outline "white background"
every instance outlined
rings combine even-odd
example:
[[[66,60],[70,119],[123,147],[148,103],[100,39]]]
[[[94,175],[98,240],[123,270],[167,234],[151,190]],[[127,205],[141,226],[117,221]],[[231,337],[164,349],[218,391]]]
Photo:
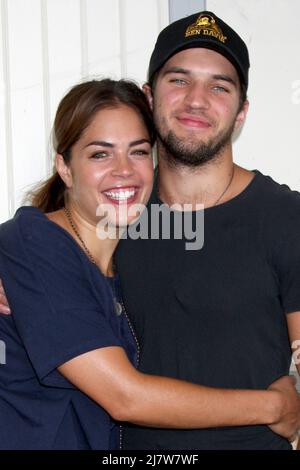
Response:
[[[98,78],[104,76],[133,78],[142,83],[145,78],[150,54],[159,31],[168,24],[168,0],[1,0],[2,46],[0,52],[0,223],[12,215],[20,203],[24,194],[30,185],[47,176],[52,167],[51,141],[49,137],[54,116],[58,102],[70,87],[79,81],[88,77]]]
[[[2,41],[0,58],[0,223],[12,215],[21,202],[22,196],[29,186],[48,175],[52,166],[52,157],[49,144],[51,127],[57,103],[68,88],[83,78],[107,76],[135,78],[140,84],[145,80],[149,58],[158,33],[169,21],[169,0],[0,0],[1,7],[0,14]],[[207,9],[213,11],[236,29],[244,39],[249,48],[251,63],[249,95],[250,105],[248,120],[240,137],[234,145],[235,161],[250,169],[257,168],[281,182],[285,182],[293,188],[300,190],[300,39],[300,0],[207,0]]]

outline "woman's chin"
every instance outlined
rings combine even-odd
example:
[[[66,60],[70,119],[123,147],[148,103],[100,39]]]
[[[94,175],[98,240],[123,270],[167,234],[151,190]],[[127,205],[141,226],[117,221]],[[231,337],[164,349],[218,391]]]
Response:
[[[132,225],[139,219],[140,215],[141,214],[139,214],[134,217],[133,216],[121,218],[117,220],[118,221],[114,224],[115,228],[120,229],[125,229],[129,226]]]

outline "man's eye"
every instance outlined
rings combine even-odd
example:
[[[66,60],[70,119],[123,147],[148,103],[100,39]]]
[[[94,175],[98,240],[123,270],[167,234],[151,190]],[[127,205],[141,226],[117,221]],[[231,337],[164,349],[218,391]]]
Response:
[[[172,83],[176,83],[174,84],[182,85],[186,84],[186,81],[183,79],[178,78],[174,78],[169,81]]]
[[[213,87],[213,90],[219,92],[228,92],[228,89],[220,85],[217,85]]]

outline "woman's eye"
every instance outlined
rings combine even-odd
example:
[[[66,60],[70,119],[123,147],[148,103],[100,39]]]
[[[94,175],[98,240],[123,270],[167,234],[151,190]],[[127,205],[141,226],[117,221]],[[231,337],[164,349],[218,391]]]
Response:
[[[134,155],[141,156],[149,155],[150,153],[151,152],[145,149],[136,149],[137,150],[133,150],[132,154],[133,153]]]
[[[99,151],[101,152],[97,152],[92,155],[91,156],[90,158],[98,160],[98,159],[102,159],[110,155],[109,154],[109,153],[105,151]]]

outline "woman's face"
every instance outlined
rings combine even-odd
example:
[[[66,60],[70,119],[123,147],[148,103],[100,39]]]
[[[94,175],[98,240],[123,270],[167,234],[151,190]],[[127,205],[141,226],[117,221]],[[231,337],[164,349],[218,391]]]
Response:
[[[153,178],[153,167],[150,140],[149,134],[140,116],[131,108],[125,105],[121,105],[117,107],[100,110],[78,140],[71,149],[71,160],[68,166],[64,163],[61,156],[57,155],[57,168],[68,189],[69,202],[79,213],[83,218],[92,223],[99,222],[99,217],[105,217],[109,225],[121,227],[133,222],[139,215],[134,206],[138,204],[146,205],[151,193]]]

